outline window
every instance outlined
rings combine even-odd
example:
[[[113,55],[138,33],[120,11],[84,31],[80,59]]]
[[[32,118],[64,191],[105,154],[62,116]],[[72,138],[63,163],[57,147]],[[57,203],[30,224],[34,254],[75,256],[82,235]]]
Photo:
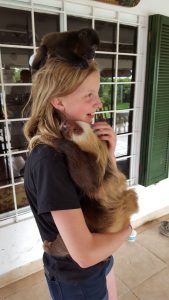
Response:
[[[0,168],[0,220],[13,216],[18,219],[21,214],[28,212],[29,208],[23,187],[23,172],[27,154],[27,147],[23,132],[23,126],[26,119],[22,117],[22,111],[29,98],[31,85],[31,74],[29,68],[29,58],[39,45],[43,34],[53,31],[77,30],[86,27],[92,27],[96,29],[100,38],[100,46],[96,54],[96,59],[100,66],[101,75],[100,94],[104,107],[96,113],[96,121],[106,119],[117,133],[117,141],[116,156],[118,165],[126,175],[130,185],[136,184],[138,180],[138,174],[139,148],[141,121],[136,118],[142,109],[145,51],[144,43],[146,36],[146,21],[144,17],[122,13],[122,15],[116,11],[105,7],[101,8],[93,1],[90,5],[77,0],[69,2],[69,0],[52,2],[50,6],[42,1],[33,0],[33,6],[29,0],[26,5],[25,0],[10,0],[7,7],[0,7]],[[18,2],[20,9],[17,8]]]

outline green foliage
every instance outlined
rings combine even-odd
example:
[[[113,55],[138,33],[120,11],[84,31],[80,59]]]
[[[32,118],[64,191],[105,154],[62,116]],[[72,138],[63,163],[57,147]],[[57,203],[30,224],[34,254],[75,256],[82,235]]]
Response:
[[[121,77],[117,79],[117,82],[123,83],[119,85],[118,83],[117,94],[117,104],[116,102],[117,109],[125,109],[129,108],[129,102],[131,85],[129,84],[123,84],[124,83],[129,82],[132,80],[131,79],[127,77],[123,78]],[[109,110],[113,109],[113,102],[114,88],[114,84],[101,84],[100,86],[100,90],[99,95],[100,93],[100,98],[103,104],[103,106],[102,110]],[[101,77],[101,82],[104,83],[104,82],[107,83],[112,82],[112,78],[110,77]],[[122,91],[121,89],[122,87]]]

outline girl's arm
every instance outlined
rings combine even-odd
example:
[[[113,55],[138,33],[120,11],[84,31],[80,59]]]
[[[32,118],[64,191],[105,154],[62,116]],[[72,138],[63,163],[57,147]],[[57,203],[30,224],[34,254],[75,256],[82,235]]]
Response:
[[[116,233],[91,233],[87,226],[81,209],[69,209],[71,210],[66,210],[52,211],[51,213],[55,223],[64,242],[69,252],[71,257],[83,268],[91,266],[105,259],[118,249],[121,245],[127,239],[131,232],[131,228],[130,226],[120,232]]]

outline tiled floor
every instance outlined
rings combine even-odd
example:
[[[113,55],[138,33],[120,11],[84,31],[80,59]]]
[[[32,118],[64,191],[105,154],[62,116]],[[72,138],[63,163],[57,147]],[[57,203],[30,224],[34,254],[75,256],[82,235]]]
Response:
[[[146,224],[137,229],[138,236],[137,237],[137,241],[133,243],[126,242],[115,254],[115,267],[119,300],[169,300],[169,238],[161,235],[158,230],[159,224],[161,220],[169,220],[169,214],[167,216]],[[50,299],[43,273],[42,271],[1,289],[0,290],[0,300],[48,300]]]

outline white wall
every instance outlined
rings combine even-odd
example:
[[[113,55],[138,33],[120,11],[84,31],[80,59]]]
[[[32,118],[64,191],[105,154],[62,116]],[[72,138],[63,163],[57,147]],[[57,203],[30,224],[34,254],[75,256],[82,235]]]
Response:
[[[20,222],[0,228],[0,287],[12,281],[14,281],[35,271],[42,267],[41,261],[42,251],[42,243],[36,226],[34,220],[31,218]],[[155,185],[146,188],[142,186],[137,186],[136,189],[138,193],[140,211],[132,217],[133,225],[137,226],[143,224],[144,222],[160,216],[169,213],[169,203],[168,199],[169,191],[169,179],[166,179]],[[169,1],[163,0],[141,0],[139,5],[134,8],[130,8],[118,7],[118,10],[133,13],[137,13],[140,15],[163,14],[169,16]],[[105,7],[106,3],[102,5]]]

